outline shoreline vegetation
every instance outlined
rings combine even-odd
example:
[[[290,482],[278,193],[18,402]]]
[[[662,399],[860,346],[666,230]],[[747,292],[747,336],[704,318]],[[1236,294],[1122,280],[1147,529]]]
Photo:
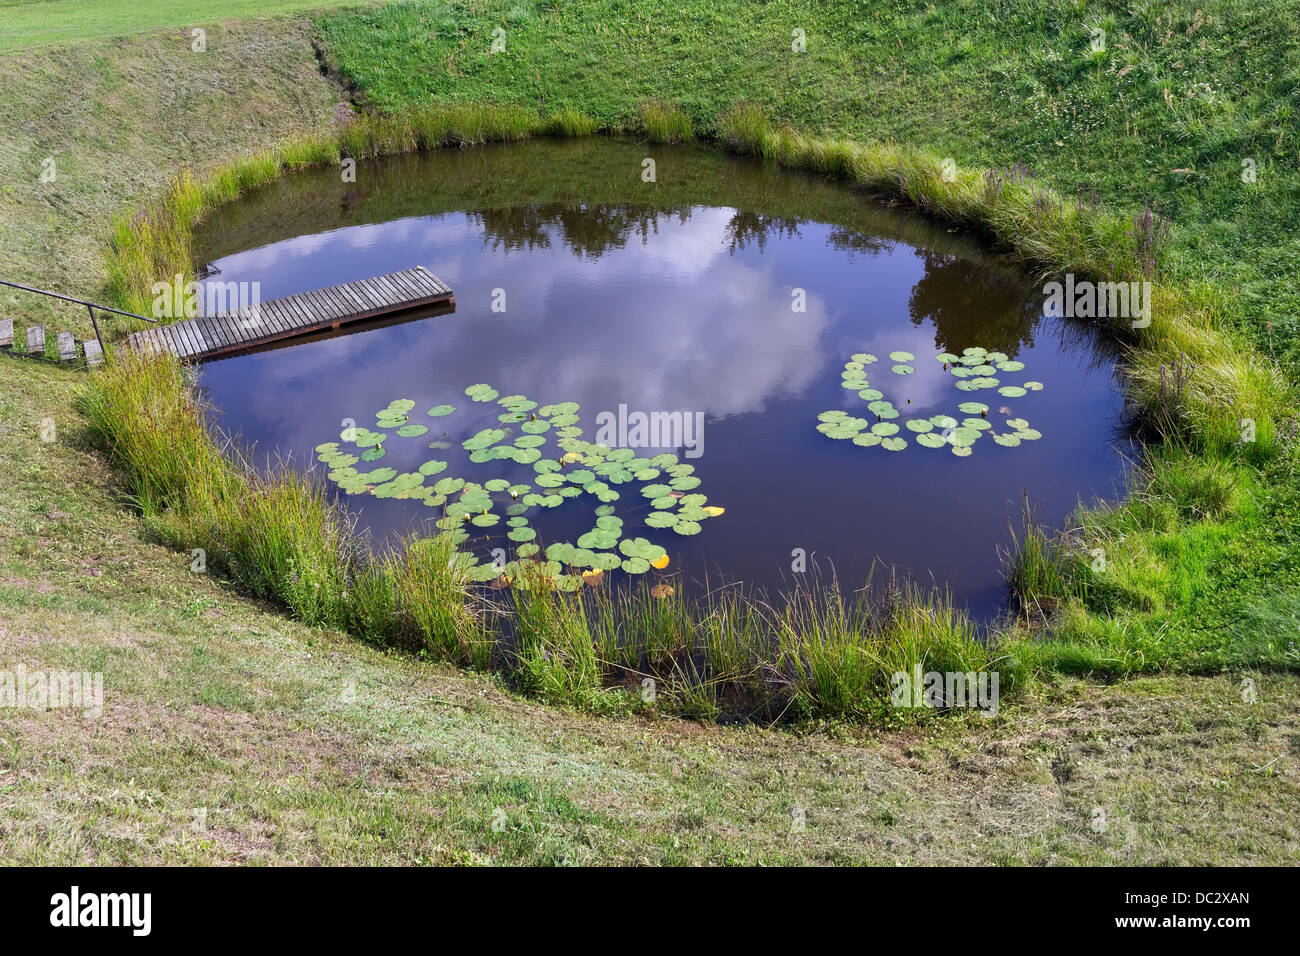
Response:
[[[648,101],[631,128],[606,128],[572,108],[545,114],[512,105],[461,105],[342,117],[331,130],[296,137],[277,149],[242,158],[197,181],[183,170],[160,197],[117,221],[107,257],[112,301],[134,311],[152,306],[157,276],[192,275],[191,232],[208,212],[286,173],[313,166],[534,137],[629,133],[659,144],[701,140],[740,154],[841,179],[871,201],[886,199],[984,236],[1042,273],[1152,283],[1151,324],[1142,330],[1115,323],[1105,330],[1125,344],[1128,405],[1151,450],[1125,504],[1081,511],[1074,532],[1050,538],[1028,521],[1006,563],[1016,614],[989,640],[937,595],[892,586],[881,604],[847,603],[831,588],[792,593],[780,609],[728,595],[698,601],[684,595],[556,593],[522,573],[501,605],[476,596],[444,540],[413,540],[378,554],[363,545],[320,486],[288,471],[255,473],[233,448],[218,449],[175,360],[122,355],[91,383],[83,405],[101,445],[127,473],[134,501],[154,535],[179,550],[201,549],[249,594],[274,601],[308,624],[333,625],[380,646],[397,647],[467,666],[501,669],[515,685],[546,700],[602,711],[643,707],[642,680],[654,680],[653,707],[705,719],[890,719],[890,675],[914,671],[1001,671],[1003,691],[1012,691],[1032,674],[1058,671],[1107,676],[1167,670],[1211,671],[1230,666],[1295,667],[1294,650],[1249,642],[1222,650],[1136,642],[1105,613],[1136,594],[1139,610],[1155,610],[1141,534],[1174,531],[1196,535],[1197,525],[1252,506],[1254,489],[1285,456],[1278,425],[1289,428],[1290,388],[1275,367],[1235,338],[1225,325],[1229,299],[1213,285],[1165,282],[1158,268],[1167,227],[1147,208],[1129,218],[1062,197],[1021,170],[954,170],[935,155],[894,145],[812,137],[773,123],[758,105],[736,102],[700,137],[682,109]],[[1097,541],[1109,554],[1108,574],[1095,571]]]

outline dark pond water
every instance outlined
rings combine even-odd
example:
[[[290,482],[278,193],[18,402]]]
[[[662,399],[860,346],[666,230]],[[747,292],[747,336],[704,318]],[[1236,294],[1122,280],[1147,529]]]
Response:
[[[1079,501],[1118,493],[1127,449],[1112,356],[1087,329],[1043,316],[1041,286],[967,239],[878,205],[840,185],[698,150],[599,140],[481,148],[361,165],[354,185],[330,169],[290,177],[229,208],[205,226],[198,254],[224,280],[258,281],[263,300],[423,264],[455,289],[455,312],[207,364],[199,374],[219,425],[263,454],[315,465],[314,446],[338,439],[348,420],[377,432],[376,413],[397,398],[415,402],[409,420],[431,427],[423,437],[398,437],[390,426],[383,459],[354,466],[412,472],[431,458],[449,462],[439,478],[534,483],[536,466],[506,461],[470,462],[460,444],[483,429],[502,426],[508,445],[528,429],[498,420],[508,409],[464,394],[476,382],[544,404],[577,402],[584,440],[598,441],[599,413],[683,412],[683,423],[703,420],[696,448],[637,447],[638,462],[668,450],[693,467],[699,486],[678,489],[726,509],[688,536],[642,524],[653,508],[641,488],[673,477],[610,483],[625,537],[640,536],[668,550],[670,571],[686,580],[739,581],[774,593],[800,581],[798,558],[849,587],[861,586],[874,560],[949,591],[958,605],[987,620],[1004,605],[1000,556],[1027,495],[1041,521],[1059,526]],[[925,448],[906,422],[941,415],[971,419],[959,403],[985,402],[993,432],[1027,436],[1013,448],[980,431],[964,458],[948,442]],[[344,499],[378,537],[431,525],[443,512],[420,501],[359,495]],[[593,527],[597,497],[586,493],[524,514],[542,544],[574,540]],[[895,452],[820,433],[818,415],[829,411],[897,427],[907,447]],[[863,352],[878,357],[862,371],[900,415],[878,421],[865,399],[840,384],[846,361]],[[956,378],[935,355],[983,348],[1009,367]],[[508,493],[496,493],[493,508],[503,521],[464,544],[486,562],[491,548],[506,546]],[[998,386],[961,392],[958,382],[996,376]],[[1042,382],[1043,389],[1005,397],[997,388]],[[448,417],[430,418],[425,411],[444,402],[457,406]],[[656,159],[656,183],[641,180],[646,155]],[[539,451],[555,459],[557,424]]]

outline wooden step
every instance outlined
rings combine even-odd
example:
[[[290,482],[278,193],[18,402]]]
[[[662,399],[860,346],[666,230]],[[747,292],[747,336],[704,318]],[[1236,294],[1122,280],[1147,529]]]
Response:
[[[13,344],[14,324],[12,319],[0,320],[0,348],[11,348]]]
[[[27,331],[27,353],[30,355],[39,355],[43,356],[45,353],[45,331],[43,327],[39,326],[35,327],[29,327]]]
[[[73,333],[69,331],[59,332],[57,338],[57,345],[60,361],[69,362],[75,361],[78,357],[77,347],[75,337]]]
[[[96,339],[89,339],[82,342],[87,366],[92,368],[103,364],[104,358],[102,349],[99,343]]]

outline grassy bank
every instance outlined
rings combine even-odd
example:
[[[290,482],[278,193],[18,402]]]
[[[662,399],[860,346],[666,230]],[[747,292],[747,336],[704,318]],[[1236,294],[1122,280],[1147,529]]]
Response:
[[[719,118],[736,99],[756,102],[775,120],[820,137],[899,142],[957,162],[960,167],[1004,169],[1016,163],[1064,196],[1140,210],[1145,199],[1178,224],[1164,267],[1168,279],[1212,280],[1236,301],[1228,317],[1263,353],[1290,366],[1300,353],[1300,295],[1293,280],[1300,242],[1293,228],[1300,196],[1300,124],[1295,101],[1300,82],[1300,6],[1292,0],[1239,4],[1224,0],[1134,5],[1113,0],[1010,0],[994,5],[968,0],[928,4],[866,4],[851,0],[772,0],[762,5],[726,0],[665,6],[641,0],[451,3],[416,1],[320,17],[328,60],[370,107],[394,113],[431,103],[499,102],[546,110],[579,109],[604,128],[635,127],[644,102],[679,104],[698,135],[717,135]],[[492,30],[504,29],[505,51],[492,54]],[[1254,182],[1243,182],[1246,158],[1254,161]],[[804,52],[794,52],[795,30],[803,31]]]
[[[946,720],[877,734],[840,724],[796,733],[638,716],[605,720],[513,693],[492,676],[376,649],[339,631],[299,624],[217,574],[191,572],[191,556],[151,542],[143,520],[120,504],[120,474],[89,446],[76,406],[85,378],[61,368],[0,357],[0,468],[0,647],[5,668],[102,670],[106,705],[99,721],[66,711],[0,710],[0,849],[13,864],[406,864],[767,864],[1287,864],[1300,852],[1294,737],[1300,730],[1300,679],[1252,672],[1259,699],[1243,701],[1239,675],[1193,679],[1169,675],[1105,684],[1062,678],[1030,684],[993,719]],[[42,442],[40,420],[58,422],[57,441]],[[1095,807],[1105,810],[1108,826],[1094,830]]]
[[[485,99],[543,110],[581,109],[601,128],[648,134],[645,104],[677,104],[685,117],[676,123],[700,136],[841,176],[951,218],[968,228],[984,228],[1031,260],[1058,270],[1145,275],[1155,265],[1155,321],[1150,329],[1118,330],[1131,346],[1128,382],[1136,415],[1158,447],[1126,506],[1080,514],[1064,539],[1012,559],[1025,627],[1047,638],[1033,645],[1051,664],[1093,674],[1165,669],[1213,670],[1249,662],[1294,667],[1295,593],[1300,591],[1300,520],[1295,515],[1294,381],[1283,380],[1300,351],[1294,271],[1300,249],[1290,224],[1300,215],[1299,133],[1293,100],[1300,84],[1300,8],[1289,1],[1242,8],[1234,4],[978,3],[863,8],[856,4],[778,0],[758,8],[728,1],[663,10],[647,4],[581,0],[564,6],[412,2],[321,17],[327,60],[357,96],[375,110],[395,114],[427,104]],[[1168,238],[1131,257],[1157,231],[1146,213],[1150,208],[1173,222]],[[989,200],[990,182],[978,167],[998,173],[1017,201]],[[935,162],[951,156],[965,173],[945,184]],[[492,30],[505,30],[506,50],[491,53]],[[731,108],[739,99],[759,108],[737,115]]]
[[[1171,674],[1102,684],[1048,674],[1005,705],[997,721],[943,721],[880,735],[837,725],[792,735],[644,717],[609,722],[516,697],[489,676],[377,651],[336,631],[297,624],[217,575],[190,572],[191,556],[154,544],[139,512],[121,507],[122,473],[90,450],[78,404],[86,381],[78,372],[0,357],[0,616],[0,649],[30,667],[104,670],[107,716],[94,724],[65,712],[0,711],[0,840],[6,860],[37,863],[469,863],[1286,864],[1297,857],[1295,736],[1300,730],[1295,676],[1245,673],[1195,679]],[[178,159],[158,129],[180,130],[196,176],[330,120],[336,93],[315,71],[307,24],[285,21],[251,27],[222,25],[226,54],[174,72],[165,35],[0,59],[0,155],[34,158],[67,147],[80,161],[52,195],[23,185],[0,191],[0,239],[10,274],[96,297],[107,281],[98,251],[122,205],[163,191]],[[1198,648],[1262,632],[1286,641],[1300,614],[1279,597],[1296,593],[1294,499],[1280,475],[1257,474],[1256,516],[1246,525],[1236,497],[1212,521],[1176,503],[1199,500],[1172,484],[1148,492],[1152,513],[1175,530],[1194,520],[1203,540],[1177,562],[1198,586],[1160,616],[1117,608],[1114,627],[1163,633]],[[921,137],[958,100],[923,98],[895,116]],[[1148,527],[1143,567],[1172,562],[1179,540]],[[33,302],[4,299],[6,314],[61,326]],[[671,56],[643,74],[650,83],[676,68]],[[1258,683],[1258,701],[1246,703],[1239,683],[1247,675]],[[710,51],[742,28],[714,29]],[[41,441],[43,419],[57,422],[56,441]],[[910,35],[904,57],[932,40]],[[982,160],[1000,169],[1015,152]],[[1168,576],[1132,577],[1158,588]]]

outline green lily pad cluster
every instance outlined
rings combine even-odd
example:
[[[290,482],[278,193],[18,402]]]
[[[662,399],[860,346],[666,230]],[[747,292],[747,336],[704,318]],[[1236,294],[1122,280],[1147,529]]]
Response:
[[[945,351],[935,356],[957,380],[956,387],[963,391],[977,391],[983,389],[995,389],[1005,397],[1022,397],[1029,391],[1041,390],[1044,386],[1041,382],[1030,381],[1019,384],[1002,384],[1002,380],[996,377],[997,373],[1009,374],[1022,371],[1024,367],[1023,363],[1009,358],[1005,353],[998,351],[989,351],[981,347],[967,347],[960,356]]]
[[[956,407],[961,417],[944,414],[906,419],[899,427],[900,410],[870,383],[866,368],[878,359],[869,353],[854,353],[844,365],[841,384],[866,402],[867,416],[859,417],[838,409],[819,413],[817,430],[831,439],[846,440],[864,448],[878,446],[891,453],[903,450],[909,445],[904,428],[916,444],[928,448],[948,447],[956,457],[969,457],[978,438],[988,435],[995,443],[1009,448],[1042,437],[1024,418],[1007,418],[1005,430],[1001,430],[988,420],[989,405],[978,401],[963,401]],[[956,379],[955,388],[967,393],[992,388],[1005,398],[1017,398],[1044,388],[1042,382],[1026,381],[1019,385],[1002,385],[996,375],[1023,371],[1024,365],[1001,352],[970,346],[960,356],[944,351],[935,356]],[[893,374],[914,375],[914,354],[904,351],[890,352]]]
[[[474,403],[499,405],[498,424],[483,429],[460,442],[473,464],[502,460],[533,468],[532,480],[523,482],[497,477],[478,482],[444,474],[449,462],[434,457],[407,473],[385,466],[364,471],[356,466],[383,457],[391,433],[406,439],[427,434],[428,426],[410,419],[416,402],[397,398],[376,414],[377,431],[349,424],[338,440],[316,446],[317,458],[330,469],[327,476],[346,494],[417,500],[443,512],[434,525],[458,547],[480,531],[490,536],[503,534],[516,553],[513,562],[481,561],[462,549],[457,559],[473,581],[518,580],[522,585],[542,581],[566,591],[597,582],[608,570],[639,574],[668,565],[667,549],[624,530],[625,519],[615,514],[615,502],[628,501],[646,528],[671,530],[684,537],[700,533],[702,521],[723,514],[724,508],[709,505],[694,467],[668,452],[642,458],[631,448],[616,448],[584,441],[577,402],[541,405],[523,395],[502,395],[488,384],[475,384],[464,391]],[[574,542],[554,542],[543,553],[529,516],[584,496],[595,498],[593,527]],[[442,403],[427,410],[427,418],[438,420],[455,414],[456,406]],[[452,447],[448,440],[434,440],[427,447],[439,451]],[[624,486],[638,486],[639,495]]]

